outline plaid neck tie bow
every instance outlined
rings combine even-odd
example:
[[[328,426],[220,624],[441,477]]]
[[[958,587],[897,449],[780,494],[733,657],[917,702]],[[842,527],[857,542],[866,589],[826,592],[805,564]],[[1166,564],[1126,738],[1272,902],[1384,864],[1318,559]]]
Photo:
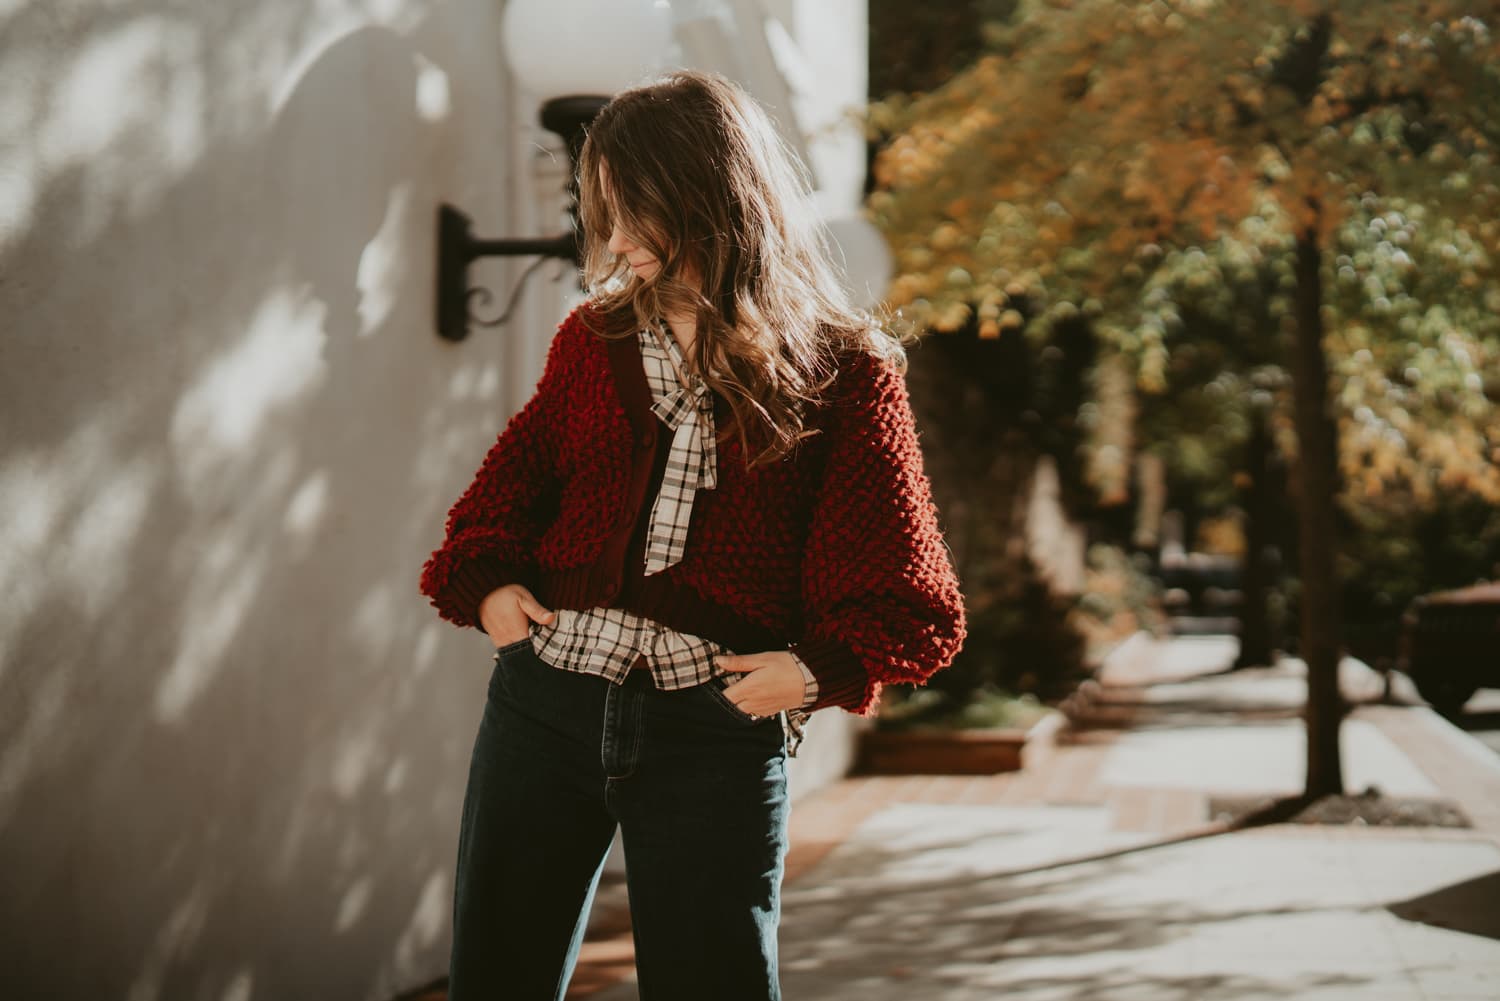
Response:
[[[712,489],[717,485],[715,427],[711,393],[706,383],[697,377],[687,378],[688,385],[684,385],[684,359],[679,345],[663,324],[653,335],[642,331],[643,361],[655,400],[650,410],[673,431],[662,483],[652,509],[645,555],[645,574],[660,572],[679,561],[684,555],[694,495],[698,489]]]

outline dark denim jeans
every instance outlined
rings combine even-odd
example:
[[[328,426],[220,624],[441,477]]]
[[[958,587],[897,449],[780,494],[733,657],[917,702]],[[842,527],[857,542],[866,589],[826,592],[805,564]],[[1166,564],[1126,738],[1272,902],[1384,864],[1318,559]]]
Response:
[[[449,1001],[561,1001],[571,977],[602,866],[617,825],[622,832],[641,1001],[778,1001],[777,940],[788,809],[783,731],[777,716],[753,721],[732,706],[719,681],[676,692],[657,691],[647,670],[633,671],[623,685],[549,666],[522,640],[499,649],[472,757],[459,843]]]

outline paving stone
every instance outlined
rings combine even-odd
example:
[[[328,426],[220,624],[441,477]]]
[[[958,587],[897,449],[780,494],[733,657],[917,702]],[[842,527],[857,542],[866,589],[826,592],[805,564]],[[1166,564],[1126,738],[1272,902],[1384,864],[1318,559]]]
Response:
[[[1373,783],[1389,794],[1450,797],[1486,821],[1473,830],[1285,825],[1205,836],[1206,799],[1217,792],[1294,794],[1302,781],[1302,730],[1294,715],[1306,687],[1296,664],[1218,675],[1233,657],[1233,640],[1198,636],[1167,643],[1135,642],[1075,706],[1078,721],[1041,763],[1018,774],[977,777],[852,777],[795,805],[782,930],[782,980],[788,1001],[992,1001],[1217,1001],[1296,998],[1300,1001],[1451,1001],[1500,998],[1500,932],[1491,927],[1500,908],[1500,771],[1409,706],[1361,706],[1343,728],[1347,788]],[[1345,694],[1370,696],[1372,672],[1345,661],[1339,679]],[[628,977],[575,995],[607,1001],[633,1001],[636,989]]]

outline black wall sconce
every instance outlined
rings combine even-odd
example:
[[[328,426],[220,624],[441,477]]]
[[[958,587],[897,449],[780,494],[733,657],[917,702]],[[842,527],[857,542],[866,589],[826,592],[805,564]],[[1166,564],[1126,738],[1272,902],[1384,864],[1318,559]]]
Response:
[[[568,206],[570,225],[566,234],[543,238],[477,238],[472,234],[470,217],[446,202],[437,210],[436,328],[440,336],[453,342],[466,339],[471,324],[493,328],[506,322],[529,276],[550,258],[571,261],[576,269],[580,264],[581,251],[578,197],[578,160],[588,127],[609,98],[594,96],[566,96],[545,101],[540,112],[540,124],[563,139],[569,159]],[[488,289],[468,285],[468,266],[474,259],[492,256],[535,256],[539,258],[522,276],[499,315],[487,319],[474,314],[474,308],[486,308],[493,298]]]

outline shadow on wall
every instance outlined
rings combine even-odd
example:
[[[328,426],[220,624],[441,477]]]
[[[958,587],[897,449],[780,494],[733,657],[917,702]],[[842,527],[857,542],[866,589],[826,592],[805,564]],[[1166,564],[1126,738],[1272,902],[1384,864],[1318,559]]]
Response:
[[[477,203],[502,196],[481,166],[497,156],[462,123],[503,120],[494,7],[487,3],[410,4],[411,18],[391,28],[335,22],[292,1],[247,5],[114,5],[75,30],[36,0],[3,21],[10,72],[30,75],[31,214],[0,240],[0,398],[4,399],[0,492],[0,854],[6,873],[0,911],[8,996],[95,999],[378,997],[445,968],[452,857],[468,751],[490,661],[483,646],[442,626],[415,589],[421,562],[441,538],[443,513],[498,431],[501,372],[494,347],[436,348],[429,317],[432,205],[455,188]],[[296,81],[279,99],[249,86],[255,74]],[[474,672],[454,677],[450,664],[468,648]],[[299,70],[282,68],[299,53],[316,54]]]

